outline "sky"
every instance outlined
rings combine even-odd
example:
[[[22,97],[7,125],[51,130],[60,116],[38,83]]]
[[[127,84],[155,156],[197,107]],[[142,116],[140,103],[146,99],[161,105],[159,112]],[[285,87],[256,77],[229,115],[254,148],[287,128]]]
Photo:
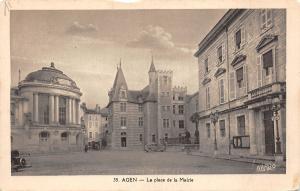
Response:
[[[55,67],[63,72],[75,81],[83,94],[81,100],[87,103],[88,107],[93,107],[97,104],[104,108],[108,102],[108,92],[112,86],[116,73],[118,64],[122,61],[122,68],[129,90],[142,90],[148,83],[148,72],[153,54],[156,70],[173,70],[173,86],[186,86],[189,94],[195,93],[198,88],[198,72],[197,59],[193,56],[200,42],[224,14],[228,10],[201,10],[185,9],[183,10],[117,10],[61,11],[12,11],[10,31],[11,35],[11,85],[16,86],[18,82],[20,69],[22,81],[30,72],[38,70],[45,66],[50,66],[51,61],[55,63]]]

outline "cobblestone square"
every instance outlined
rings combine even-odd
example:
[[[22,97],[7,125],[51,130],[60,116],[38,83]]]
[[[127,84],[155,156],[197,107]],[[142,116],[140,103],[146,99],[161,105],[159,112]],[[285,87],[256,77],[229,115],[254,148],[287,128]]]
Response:
[[[159,174],[240,174],[263,173],[284,173],[284,169],[276,168],[270,171],[264,172],[257,172],[257,164],[246,163],[220,159],[215,159],[208,157],[204,157],[192,155],[188,155],[184,152],[154,152],[148,153],[141,151],[90,151],[86,153],[82,152],[76,152],[72,153],[38,156],[31,156],[29,160],[32,166],[31,168],[27,168],[21,172],[12,173],[13,176],[24,175],[34,176],[35,175],[128,175]]]

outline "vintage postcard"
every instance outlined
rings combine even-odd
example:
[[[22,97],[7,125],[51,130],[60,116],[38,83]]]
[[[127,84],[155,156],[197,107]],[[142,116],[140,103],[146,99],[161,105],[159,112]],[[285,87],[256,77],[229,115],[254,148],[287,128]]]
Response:
[[[300,157],[299,138],[300,134],[298,118],[300,105],[299,67],[296,63],[299,58],[299,1],[263,1],[250,4],[232,1],[225,2],[165,1],[90,1],[23,1],[5,0],[1,2],[1,67],[0,99],[1,135],[1,190],[133,190],[192,190],[300,190]]]

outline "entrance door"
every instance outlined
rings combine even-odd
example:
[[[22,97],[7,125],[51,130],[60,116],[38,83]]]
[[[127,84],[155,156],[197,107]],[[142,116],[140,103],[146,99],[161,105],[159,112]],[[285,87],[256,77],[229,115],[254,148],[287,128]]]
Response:
[[[272,111],[268,111],[264,112],[264,118],[265,136],[265,152],[267,155],[271,155],[275,153],[274,136],[274,122],[272,120]]]
[[[121,137],[121,147],[126,147],[126,137]]]

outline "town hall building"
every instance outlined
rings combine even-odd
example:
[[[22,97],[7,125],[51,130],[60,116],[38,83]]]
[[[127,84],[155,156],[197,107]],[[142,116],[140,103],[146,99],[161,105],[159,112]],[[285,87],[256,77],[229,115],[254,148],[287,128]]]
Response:
[[[108,115],[109,123],[108,121],[110,140],[109,144],[112,149],[144,149],[145,145],[153,144],[160,145],[165,143],[170,139],[178,138],[185,135],[187,128],[186,129],[185,112],[185,102],[187,95],[187,87],[173,87],[172,82],[173,72],[171,71],[156,70],[152,57],[152,61],[148,73],[149,79],[149,83],[146,87],[139,91],[131,90],[127,85],[121,65],[118,67],[116,76],[114,81],[113,86],[109,92]]]

